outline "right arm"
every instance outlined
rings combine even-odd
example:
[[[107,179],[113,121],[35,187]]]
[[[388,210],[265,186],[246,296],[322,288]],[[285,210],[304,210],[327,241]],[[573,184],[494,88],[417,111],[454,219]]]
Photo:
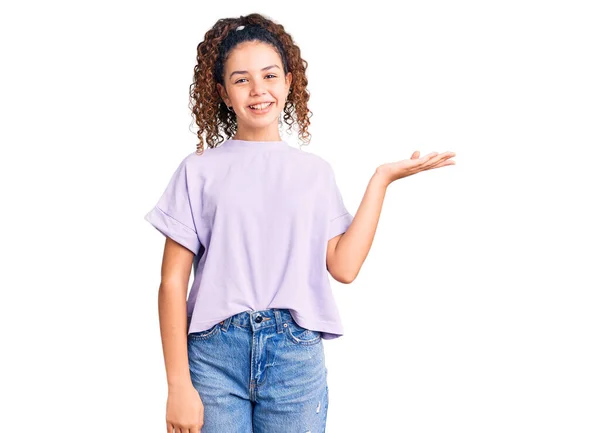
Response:
[[[167,237],[165,244],[161,273],[161,282],[158,295],[158,300],[160,328],[167,378],[169,388],[191,383],[188,361],[187,348],[187,323],[186,300],[190,274],[194,255],[191,251]]]
[[[166,236],[161,273],[161,282],[158,295],[159,318],[162,343],[168,386],[168,395],[166,420],[169,433],[169,428],[189,428],[202,426],[204,409],[199,395],[192,383],[189,368],[187,346],[187,323],[186,300],[190,274],[194,257],[194,253]]]

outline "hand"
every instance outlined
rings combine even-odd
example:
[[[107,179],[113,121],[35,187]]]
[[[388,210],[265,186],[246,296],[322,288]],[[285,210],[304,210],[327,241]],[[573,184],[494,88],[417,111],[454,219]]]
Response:
[[[173,388],[169,387],[166,413],[167,433],[179,432],[182,431],[194,433],[200,433],[202,427],[204,423],[204,407],[200,397],[197,391],[191,383]]]
[[[381,176],[389,184],[396,180],[427,170],[451,165],[455,165],[455,161],[451,160],[456,154],[452,152],[446,152],[439,155],[437,152],[433,152],[423,157],[419,158],[420,152],[415,150],[410,159],[384,164],[377,168],[377,174]]]

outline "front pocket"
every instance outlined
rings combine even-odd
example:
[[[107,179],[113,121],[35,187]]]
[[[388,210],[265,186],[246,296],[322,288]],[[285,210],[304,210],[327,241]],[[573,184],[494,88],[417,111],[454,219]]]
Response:
[[[196,332],[195,332],[188,334],[188,338],[194,340],[205,340],[217,334],[221,328],[220,322],[211,328],[207,330]]]
[[[294,344],[305,345],[311,345],[319,343],[321,340],[321,332],[307,329],[302,327],[295,323],[289,323],[289,321],[285,327],[286,331],[285,332],[288,337]]]

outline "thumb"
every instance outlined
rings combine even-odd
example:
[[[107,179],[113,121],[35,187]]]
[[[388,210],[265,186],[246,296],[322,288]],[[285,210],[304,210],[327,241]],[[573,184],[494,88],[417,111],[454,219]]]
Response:
[[[411,157],[411,159],[418,159],[420,154],[420,153],[418,150],[414,152],[413,153]]]

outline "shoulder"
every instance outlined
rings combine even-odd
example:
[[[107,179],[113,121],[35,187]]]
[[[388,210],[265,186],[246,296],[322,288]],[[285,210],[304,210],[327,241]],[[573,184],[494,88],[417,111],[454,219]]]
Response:
[[[291,154],[297,156],[298,160],[303,161],[322,172],[328,173],[332,171],[332,167],[330,163],[320,155],[305,150],[301,150],[296,148],[291,148]]]
[[[191,152],[186,155],[184,159],[192,162],[199,161],[214,157],[220,154],[222,150],[221,145],[213,148],[209,147],[204,149],[203,153],[200,154],[195,151]]]
[[[203,153],[199,154],[195,151],[188,153],[183,159],[181,163],[186,169],[191,170],[199,168],[204,166],[209,160],[211,165],[218,161],[218,156],[222,153],[220,147],[210,148],[205,149]]]

